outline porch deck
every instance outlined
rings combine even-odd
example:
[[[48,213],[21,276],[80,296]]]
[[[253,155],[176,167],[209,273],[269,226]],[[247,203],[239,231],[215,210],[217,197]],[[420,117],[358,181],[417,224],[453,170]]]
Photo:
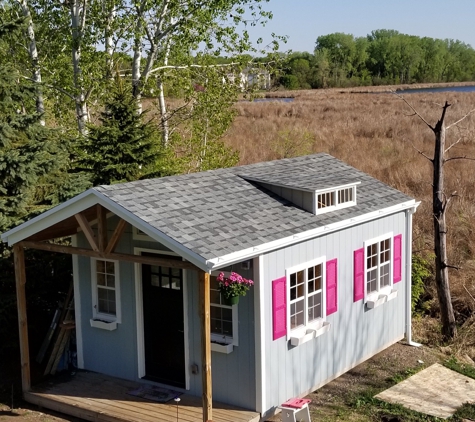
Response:
[[[138,387],[137,383],[95,373],[85,372],[80,372],[66,380],[56,380],[33,387],[30,391],[24,394],[24,398],[27,402],[89,421],[102,422],[165,422],[198,422],[202,421],[202,408],[201,398],[184,394],[180,396],[177,419],[177,407],[175,402],[160,403],[129,395],[127,392]],[[213,403],[213,422],[257,422],[261,419],[259,413],[238,408],[219,403]]]

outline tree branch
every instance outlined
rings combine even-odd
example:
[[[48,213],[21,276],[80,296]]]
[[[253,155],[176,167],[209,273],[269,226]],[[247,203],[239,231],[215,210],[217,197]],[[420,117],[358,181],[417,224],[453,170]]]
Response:
[[[474,112],[475,112],[475,108],[466,113],[462,118],[461,118],[457,121],[451,124],[446,127],[446,130],[450,129],[452,127],[457,125],[466,118]]]
[[[448,152],[451,148],[460,142],[463,138],[459,138],[457,141],[452,144],[446,149],[445,148],[444,154]]]
[[[424,157],[431,162],[434,162],[432,161],[434,160],[429,157],[423,152],[417,148],[415,147],[413,143],[411,143],[412,148]]]
[[[58,91],[62,93],[67,96],[73,100],[76,100],[76,97],[63,89],[59,87],[49,84],[42,82],[40,83],[29,77],[24,76],[20,76],[25,79],[41,85]]]
[[[228,67],[238,65],[241,63],[232,62],[234,63],[225,64],[205,65],[199,65],[195,64],[178,66],[177,65],[173,65],[161,66],[151,70],[149,73],[150,74],[166,69],[180,69],[199,68],[203,68],[224,67]]]
[[[409,106],[416,116],[420,118],[430,129],[434,131],[436,129],[428,123],[417,111],[403,96],[399,94],[395,91],[391,91],[392,93],[402,100]]]
[[[458,270],[462,269],[461,268],[461,267],[450,265],[445,263],[441,264],[445,267],[443,268],[450,268]]]
[[[445,160],[445,162],[448,162],[454,160],[463,159],[473,161],[475,161],[475,158],[465,156],[461,156],[459,157],[452,157]]]
[[[472,299],[475,303],[475,299],[474,297],[469,291],[465,285],[463,285],[464,288],[469,295]]]

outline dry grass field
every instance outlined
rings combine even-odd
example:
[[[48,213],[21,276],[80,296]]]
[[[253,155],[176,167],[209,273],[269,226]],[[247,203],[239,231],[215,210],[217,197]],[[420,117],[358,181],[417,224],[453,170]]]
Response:
[[[389,93],[372,93],[363,91],[330,89],[331,90],[292,91],[287,94],[294,97],[293,102],[239,102],[236,106],[237,118],[225,138],[227,144],[240,151],[240,164],[244,164],[316,152],[326,152],[404,192],[421,202],[414,219],[414,251],[433,264],[433,223],[431,215],[432,175],[432,163],[419,152],[431,157],[434,149],[434,133],[411,110],[400,97]],[[461,269],[450,271],[452,292],[458,323],[464,325],[459,332],[458,346],[468,351],[470,356],[475,357],[475,326],[472,315],[475,308],[475,160],[452,160],[445,165],[447,194],[458,192],[448,211],[448,223],[449,263]],[[435,125],[441,114],[441,106],[446,100],[451,104],[446,119],[447,125],[455,122],[475,107],[475,93],[439,93],[407,94],[404,97],[430,125]],[[447,153],[448,158],[465,156],[475,158],[475,113],[448,131],[447,147],[458,141]],[[435,299],[435,287],[433,282],[428,287],[426,295],[432,316],[437,316],[437,303]],[[286,92],[277,92],[277,96],[286,97]]]

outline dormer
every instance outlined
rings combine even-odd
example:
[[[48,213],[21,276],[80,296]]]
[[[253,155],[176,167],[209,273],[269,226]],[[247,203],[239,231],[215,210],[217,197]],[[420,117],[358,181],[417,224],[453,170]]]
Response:
[[[260,173],[262,174],[251,174],[239,175],[244,179],[253,182],[266,189],[287,200],[297,206],[315,215],[317,215],[353,206],[357,204],[357,186],[362,182],[358,181],[353,181],[346,178],[324,177],[314,174],[304,176],[292,174]]]
[[[312,212],[316,215],[356,205],[356,196],[357,198],[356,186],[361,182],[356,182],[354,183],[322,190],[315,190],[314,195],[315,201],[314,208]]]

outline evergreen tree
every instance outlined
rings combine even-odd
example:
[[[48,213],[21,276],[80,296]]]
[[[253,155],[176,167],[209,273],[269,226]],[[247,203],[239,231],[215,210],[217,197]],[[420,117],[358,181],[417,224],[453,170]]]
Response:
[[[108,184],[123,181],[131,181],[146,177],[153,173],[159,151],[159,135],[150,122],[144,121],[145,113],[139,113],[137,101],[133,96],[130,88],[126,87],[121,80],[117,79],[112,90],[110,97],[105,104],[105,108],[100,117],[101,125],[90,125],[88,136],[79,143],[79,153],[78,166],[89,174],[93,185]]]
[[[7,230],[28,218],[74,195],[86,187],[80,175],[67,175],[68,153],[59,137],[60,131],[42,126],[39,122],[41,116],[35,113],[29,113],[30,109],[35,109],[35,90],[33,85],[24,79],[13,69],[3,64],[0,68],[0,232]]]
[[[68,145],[63,138],[61,130],[48,128],[40,124],[41,115],[36,113],[36,92],[34,84],[20,75],[13,67],[0,60],[0,233],[10,229],[37,214],[71,197],[87,188],[88,184],[83,175],[68,172],[70,167]],[[26,259],[27,272],[32,269],[35,277],[29,279],[28,297],[30,311],[40,307],[45,310],[54,309],[60,290],[71,271],[70,264],[59,254],[49,259],[27,250]],[[17,332],[15,282],[11,249],[0,242],[0,333],[0,338],[8,339],[1,344],[6,347],[14,347]],[[4,37],[19,29],[22,21],[0,23],[0,50],[2,50]],[[36,323],[40,318],[33,318],[33,331]],[[59,267],[63,268],[60,274]]]

